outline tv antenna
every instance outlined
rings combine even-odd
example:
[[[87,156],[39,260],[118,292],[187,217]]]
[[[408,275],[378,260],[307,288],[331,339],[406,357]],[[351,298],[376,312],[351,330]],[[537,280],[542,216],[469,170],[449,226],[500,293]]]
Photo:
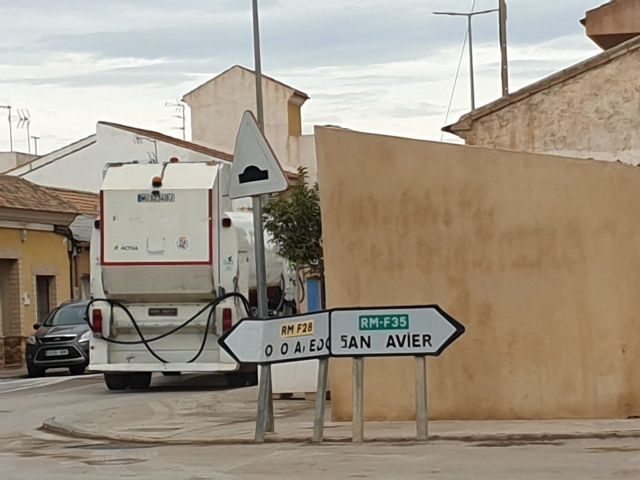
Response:
[[[182,130],[182,136],[183,140],[186,140],[186,116],[185,112],[186,108],[184,103],[177,99],[176,102],[170,102],[166,101],[165,104],[166,107],[175,107],[175,113],[177,114],[172,116],[181,120],[181,125],[183,126],[177,127],[172,127],[172,129]]]
[[[147,137],[141,136],[136,135],[133,141],[136,144],[141,144],[144,142],[148,142],[152,143],[154,148],[154,152],[147,152],[147,154],[149,161],[148,163],[159,163],[158,159],[158,155],[157,144],[156,140]]]
[[[27,137],[28,151],[29,155],[31,153],[30,134],[30,126],[31,118],[30,113],[28,109],[17,109],[18,121],[16,127],[18,129],[26,129]]]

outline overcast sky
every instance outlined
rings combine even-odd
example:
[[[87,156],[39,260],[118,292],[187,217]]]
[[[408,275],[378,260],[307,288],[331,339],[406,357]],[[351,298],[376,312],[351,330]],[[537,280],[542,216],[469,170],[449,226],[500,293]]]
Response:
[[[165,101],[174,100],[209,78],[236,63],[253,68],[251,0],[0,0],[3,39],[0,43],[0,104],[29,109],[32,118],[31,134],[40,136],[39,154],[94,133],[98,120],[114,121],[179,136],[173,109],[165,107]],[[304,132],[311,132],[313,124],[335,124],[354,129],[439,140],[467,23],[461,18],[432,16],[433,10],[470,10],[473,0],[260,0],[263,71],[311,95],[303,110]],[[599,6],[605,0],[508,0],[511,83],[514,90],[599,52],[579,22],[586,10]],[[477,105],[487,103],[500,95],[498,29],[496,13],[474,19],[474,51],[476,63]],[[469,110],[468,60],[466,53],[448,124]],[[8,125],[0,109],[0,151],[9,149]],[[14,130],[15,150],[27,151],[26,130]],[[475,11],[497,7],[497,0],[475,0]]]

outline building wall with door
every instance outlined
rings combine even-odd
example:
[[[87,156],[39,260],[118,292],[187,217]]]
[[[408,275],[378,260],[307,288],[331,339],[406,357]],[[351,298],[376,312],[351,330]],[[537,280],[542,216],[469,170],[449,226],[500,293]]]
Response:
[[[71,298],[68,247],[68,239],[51,231],[34,230],[25,228],[8,228],[0,226],[0,284],[2,304],[0,308],[1,315],[0,328],[0,366],[21,364],[23,360],[23,348],[26,337],[33,333],[32,325],[38,321],[38,311],[42,314],[62,302]],[[42,299],[46,292],[47,297]]]
[[[2,294],[0,333],[0,362],[5,365],[21,364],[23,360],[23,348],[26,337],[33,333],[33,324],[40,320],[38,313],[43,314],[60,303],[71,298],[67,238],[50,231],[45,231],[0,227],[0,278]]]
[[[429,416],[433,419],[501,419],[624,418],[640,415],[640,340],[639,319],[640,241],[640,170],[628,165],[460,146],[368,134],[332,128],[316,128],[316,134],[322,213],[327,307],[438,304],[466,326],[467,332],[438,358],[428,359]],[[365,414],[369,420],[414,419],[415,362],[412,358],[365,359]],[[331,360],[332,413],[337,421],[351,418],[351,360]]]

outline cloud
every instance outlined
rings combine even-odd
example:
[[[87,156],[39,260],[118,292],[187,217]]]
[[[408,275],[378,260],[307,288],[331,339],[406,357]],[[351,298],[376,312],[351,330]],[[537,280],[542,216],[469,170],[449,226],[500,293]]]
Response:
[[[171,115],[163,106],[166,99],[177,97],[233,64],[253,65],[250,1],[235,0],[108,0],[98,1],[76,0],[0,0],[0,18],[11,20],[3,22],[3,42],[0,48],[0,102],[30,108],[35,120],[32,132],[48,138],[42,149],[59,146],[69,138],[84,136],[101,117],[170,131]],[[468,10],[472,0],[324,0],[318,3],[304,0],[260,0],[263,65],[265,72],[312,95],[304,111],[307,132],[314,122],[337,124],[376,131],[434,138],[439,137],[466,26],[463,19],[432,16],[434,10]],[[586,10],[599,5],[604,0],[509,0],[509,36],[512,84],[514,88],[557,71],[597,51],[578,22]],[[497,17],[491,14],[474,19],[478,104],[499,96]],[[465,56],[450,118],[466,111],[468,88]],[[476,0],[476,9],[495,8],[495,0]],[[9,141],[0,127],[0,149]]]

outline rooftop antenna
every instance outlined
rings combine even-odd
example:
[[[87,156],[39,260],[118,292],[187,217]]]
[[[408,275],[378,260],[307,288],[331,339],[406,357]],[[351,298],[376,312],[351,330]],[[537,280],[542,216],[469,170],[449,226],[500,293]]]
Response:
[[[41,137],[35,136],[31,136],[31,139],[33,139],[34,145],[34,152],[37,157],[38,154],[38,143],[37,143],[40,138]]]
[[[149,163],[159,163],[158,158],[157,144],[156,140],[142,136],[136,135],[133,141],[137,144],[141,144],[146,141],[147,142],[153,143],[154,149],[154,153],[147,152],[149,159]]]
[[[165,102],[165,107],[175,107],[175,112],[178,114],[172,116],[175,118],[181,119],[182,125],[181,127],[173,127],[173,129],[182,130],[182,136],[183,140],[186,140],[186,122],[185,107],[185,103],[177,99],[175,103],[171,102]]]
[[[13,152],[13,141],[12,122],[12,118],[11,111],[12,107],[9,105],[0,105],[0,108],[3,108],[8,110],[8,116],[7,116],[9,124],[9,131],[10,147],[10,151]]]
[[[28,109],[17,109],[18,121],[16,127],[18,129],[26,128],[28,149],[28,153],[31,154],[30,135],[30,124],[31,120],[30,113]]]

